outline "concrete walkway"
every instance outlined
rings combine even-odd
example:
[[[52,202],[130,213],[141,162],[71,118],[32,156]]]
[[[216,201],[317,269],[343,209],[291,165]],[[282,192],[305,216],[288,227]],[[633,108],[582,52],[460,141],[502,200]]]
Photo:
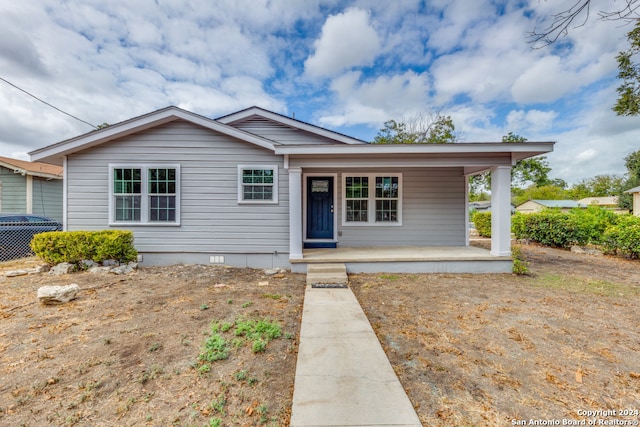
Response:
[[[325,289],[307,286],[303,311],[290,427],[313,426],[422,426],[417,415],[359,304],[350,289]]]

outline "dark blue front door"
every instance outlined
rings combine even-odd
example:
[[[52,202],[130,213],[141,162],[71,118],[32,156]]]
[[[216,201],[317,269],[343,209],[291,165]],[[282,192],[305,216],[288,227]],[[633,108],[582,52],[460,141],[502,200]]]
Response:
[[[317,177],[307,177],[307,239],[334,239],[334,222],[333,177]]]

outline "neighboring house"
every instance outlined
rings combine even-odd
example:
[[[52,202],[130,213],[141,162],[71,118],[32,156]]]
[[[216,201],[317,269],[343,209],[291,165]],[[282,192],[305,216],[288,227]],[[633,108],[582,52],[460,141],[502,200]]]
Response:
[[[640,216],[640,186],[638,186],[625,191],[625,193],[627,193],[632,194],[633,198],[633,215],[636,216]]]
[[[578,208],[583,208],[587,206],[575,201],[571,200],[530,200],[521,204],[516,207],[516,211],[523,213],[528,213],[539,212],[545,209],[551,208],[556,209],[563,211],[567,211],[571,209]]]
[[[24,161],[6,157],[0,157],[0,212],[9,213],[26,213],[40,215],[61,221],[63,217],[63,171],[62,167],[44,163]]]
[[[491,212],[491,201],[478,201],[476,202],[469,202],[469,207],[470,211],[481,212]],[[512,204],[510,207],[511,209],[511,213],[515,213],[515,208]]]
[[[554,148],[551,142],[376,145],[255,107],[213,120],[175,107],[169,107],[30,152],[31,159],[65,166],[65,230],[132,229],[143,264],[212,263],[254,267],[286,267],[305,272],[306,264],[315,260],[347,262],[348,271],[511,271],[510,232],[510,169],[517,160],[550,152]],[[492,238],[490,251],[468,247],[468,175],[492,170]],[[375,249],[370,253],[359,248]]]
[[[596,206],[603,207],[609,209],[618,209],[618,196],[607,196],[605,197],[589,197],[578,200],[577,203],[586,206]]]

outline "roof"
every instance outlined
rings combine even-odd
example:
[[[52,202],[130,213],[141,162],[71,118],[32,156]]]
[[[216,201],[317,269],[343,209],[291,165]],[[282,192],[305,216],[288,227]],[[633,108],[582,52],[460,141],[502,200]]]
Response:
[[[640,186],[636,187],[635,187],[625,191],[625,193],[640,193]]]
[[[417,166],[423,166],[426,160],[437,166],[465,165],[465,175],[479,173],[496,164],[486,159],[499,158],[502,165],[511,166],[522,159],[553,151],[554,142],[526,142],[515,144],[507,144],[499,142],[489,143],[413,144],[373,144],[294,119],[257,107],[251,107],[214,120],[170,105],[165,108],[35,150],[29,153],[32,159],[62,166],[65,156],[119,138],[179,120],[183,120],[273,151],[277,155],[287,156],[301,160],[307,159],[338,158],[346,159],[356,158],[364,162],[368,159],[376,158],[378,162],[388,162],[392,159],[403,159],[405,165],[410,165],[408,161],[415,158]],[[298,145],[284,144],[233,126],[251,117],[260,117],[280,124],[328,138],[334,142],[329,144],[314,144]]]
[[[566,208],[564,209],[572,208],[576,208],[585,207],[585,206],[575,201],[571,200],[539,200],[535,199],[530,201],[541,205],[548,208]]]
[[[233,127],[174,106],[171,106],[115,124],[35,150],[29,153],[31,159],[62,166],[64,157],[69,154],[76,152],[119,138],[163,125],[174,121],[183,120],[247,142],[272,150],[280,143]]]
[[[35,176],[50,179],[62,179],[63,175],[63,168],[61,167],[39,162],[32,162],[0,156],[0,166],[13,170],[14,173],[25,175]]]
[[[226,124],[231,124],[242,121],[255,116],[269,119],[291,127],[297,129],[324,136],[342,143],[351,144],[365,144],[366,142],[359,139],[355,138],[311,124],[273,112],[254,106],[246,109],[217,118],[216,121]]]
[[[613,206],[618,204],[618,196],[606,196],[604,197],[589,197],[578,200],[578,203],[589,206],[589,205],[602,206]]]

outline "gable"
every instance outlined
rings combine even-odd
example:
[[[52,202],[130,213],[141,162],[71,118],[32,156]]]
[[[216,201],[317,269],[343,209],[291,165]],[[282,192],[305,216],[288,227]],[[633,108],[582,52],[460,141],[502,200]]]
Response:
[[[336,141],[327,137],[306,131],[259,116],[253,116],[246,119],[230,124],[234,127],[249,133],[266,138],[284,145],[307,145],[330,144],[335,144]]]

